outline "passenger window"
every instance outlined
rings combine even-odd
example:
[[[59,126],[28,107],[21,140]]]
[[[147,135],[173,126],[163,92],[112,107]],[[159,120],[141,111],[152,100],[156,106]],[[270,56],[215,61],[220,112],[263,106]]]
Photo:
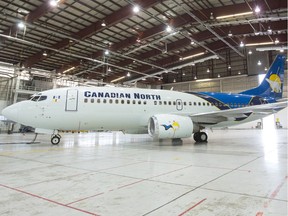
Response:
[[[171,101],[170,102],[169,100],[168,105],[171,105]]]
[[[91,103],[94,103],[94,99],[91,99]]]
[[[204,107],[206,105],[204,101],[202,104]]]
[[[196,104],[198,103],[194,102],[194,106],[198,105]]]
[[[115,103],[118,104],[119,102],[118,98],[117,100],[116,98]]]
[[[112,104],[113,102],[112,98],[111,100],[110,98],[109,103]]]
[[[176,102],[174,100],[173,103],[174,107],[176,104]]]
[[[198,102],[198,105],[201,106],[201,102]]]
[[[167,101],[164,101],[164,105],[167,105]]]
[[[130,104],[130,100],[127,100],[127,104]]]
[[[97,103],[101,103],[101,100],[99,99],[97,99]]]
[[[159,105],[162,105],[162,101],[159,101]]]
[[[188,105],[186,104],[188,103],[184,102],[184,106]]]
[[[207,106],[210,106],[210,103],[207,102]]]
[[[192,102],[189,102],[189,106],[192,106]]]
[[[148,103],[145,101],[142,103],[145,105]]]
[[[126,102],[123,100],[121,100],[121,104],[124,104]]]
[[[86,97],[84,100],[84,103],[87,103],[88,101],[88,99]]]
[[[105,99],[103,99],[103,103],[106,103],[108,101]]]
[[[138,104],[141,105],[141,101],[139,99]]]
[[[136,101],[134,100],[131,102],[134,104],[136,104]]]
[[[154,101],[154,105],[157,105],[157,101]]]

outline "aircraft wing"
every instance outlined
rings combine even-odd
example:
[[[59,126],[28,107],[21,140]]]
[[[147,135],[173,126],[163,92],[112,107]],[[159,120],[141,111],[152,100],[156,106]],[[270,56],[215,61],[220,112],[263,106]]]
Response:
[[[201,125],[206,126],[211,126],[218,123],[226,121],[240,121],[244,119],[245,119],[251,115],[256,114],[260,115],[263,114],[263,116],[275,113],[284,108],[288,106],[288,101],[283,101],[285,102],[279,102],[268,104],[256,105],[247,107],[230,109],[226,110],[222,110],[210,112],[206,112],[194,114],[188,114],[194,122],[196,122]]]

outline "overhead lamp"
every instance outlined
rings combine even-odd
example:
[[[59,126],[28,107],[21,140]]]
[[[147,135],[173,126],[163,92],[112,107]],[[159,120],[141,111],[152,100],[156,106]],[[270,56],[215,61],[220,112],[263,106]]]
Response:
[[[258,59],[257,65],[260,66],[262,65],[261,61],[259,60]]]
[[[198,53],[193,55],[187,56],[182,58],[181,60],[184,60],[192,58],[203,55],[206,53],[204,52],[200,52],[202,53]]]
[[[142,81],[146,81],[146,78],[142,78]]]
[[[182,61],[183,59],[183,57],[180,57],[179,60]]]
[[[231,69],[231,67],[232,66],[228,65],[228,69]]]
[[[63,74],[67,73],[72,70],[76,68],[74,67],[72,67],[66,70],[62,72],[65,73]]]
[[[208,67],[207,69],[207,73],[210,73],[210,69]]]
[[[195,63],[194,62],[190,65],[195,66]]]
[[[281,50],[280,48],[280,52],[283,53],[284,51],[283,47]]]
[[[261,33],[259,32],[255,31],[254,34],[256,36],[257,36]]]
[[[217,77],[220,78],[221,76],[219,73]]]
[[[241,73],[242,72],[238,71],[238,75],[241,75]]]
[[[138,13],[140,10],[139,6],[138,5],[134,5],[133,10],[134,13]]]
[[[197,76],[195,74],[194,79],[197,80]]]
[[[252,53],[251,49],[250,51],[249,49],[248,54],[251,55]]]
[[[182,74],[184,77],[186,75],[184,71]]]
[[[231,31],[230,29],[228,35],[230,37],[234,36],[233,35]]]
[[[261,10],[259,6],[257,5],[254,10],[256,14],[257,13],[258,14]]]
[[[244,44],[242,40],[240,43],[240,47],[244,47]]]
[[[127,74],[127,77],[130,77],[131,75],[129,71]]]
[[[176,80],[175,77],[173,81],[175,84]]]
[[[278,44],[279,42],[278,38],[275,39],[275,44]]]
[[[216,19],[223,19],[235,17],[249,15],[253,13],[252,11],[248,11],[250,12],[246,12],[235,14],[233,14],[221,16],[216,17]]]
[[[108,68],[108,72],[111,72],[112,71],[110,67]]]
[[[168,25],[167,24],[166,31],[168,32],[172,32],[172,28]]]
[[[124,76],[117,78],[111,81],[111,83],[113,83],[121,80],[125,78],[125,76]]]
[[[270,35],[272,32],[272,28],[271,30],[270,25],[267,30],[267,31]]]
[[[22,22],[20,22],[17,24],[18,28],[22,29],[26,27],[25,26],[24,22],[20,21]]]
[[[45,56],[47,56],[47,52],[45,50],[42,55]]]
[[[103,20],[101,24],[102,27],[105,27],[106,25],[105,21]]]
[[[251,43],[244,45],[247,47],[251,46],[255,46],[268,45],[273,44],[273,42],[271,41],[267,42],[255,43]]]
[[[213,20],[214,18],[214,16],[212,12],[210,14],[210,19]]]
[[[196,44],[195,43],[192,39],[190,44],[192,45]]]
[[[140,40],[142,39],[138,38],[137,37],[136,42],[140,43],[142,41]]]
[[[56,7],[58,4],[59,0],[50,0],[49,4],[51,5],[49,6]]]
[[[267,67],[265,67],[264,70],[267,71]]]
[[[109,49],[105,50],[104,54],[107,55],[109,55],[109,50],[107,50]]]

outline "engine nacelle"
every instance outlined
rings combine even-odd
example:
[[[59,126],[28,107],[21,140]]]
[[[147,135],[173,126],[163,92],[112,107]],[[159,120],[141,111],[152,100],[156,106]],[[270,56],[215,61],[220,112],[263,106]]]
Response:
[[[191,136],[193,132],[193,124],[192,120],[188,117],[176,115],[168,114],[157,114],[159,115],[155,115],[149,119],[148,129],[149,135],[153,137],[154,138],[162,139],[181,138],[186,138]]]

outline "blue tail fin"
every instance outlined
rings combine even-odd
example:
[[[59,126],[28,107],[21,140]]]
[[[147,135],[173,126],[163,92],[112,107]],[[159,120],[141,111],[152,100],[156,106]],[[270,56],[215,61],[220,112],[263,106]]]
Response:
[[[284,69],[285,61],[286,57],[283,55],[277,55],[274,61],[270,67],[265,77],[262,82],[258,87],[247,90],[240,93],[241,94],[251,95],[255,95],[263,97],[271,97],[277,100],[282,98],[283,91],[284,73]]]

